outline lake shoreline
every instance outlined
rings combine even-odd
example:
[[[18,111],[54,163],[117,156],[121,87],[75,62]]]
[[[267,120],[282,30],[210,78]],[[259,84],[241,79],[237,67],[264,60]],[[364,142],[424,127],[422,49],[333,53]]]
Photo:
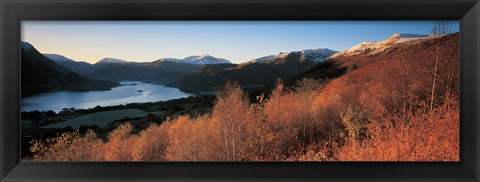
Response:
[[[167,86],[154,83],[148,83],[140,81],[121,81],[120,86],[112,88],[111,90],[99,91],[76,92],[68,91],[49,92],[27,97],[23,97],[21,103],[21,111],[26,112],[38,110],[39,111],[46,111],[51,110],[58,113],[65,108],[88,109],[98,106],[103,106],[101,107],[133,103],[142,103],[164,101],[192,96],[196,96],[196,94],[188,93],[182,91],[177,88]]]

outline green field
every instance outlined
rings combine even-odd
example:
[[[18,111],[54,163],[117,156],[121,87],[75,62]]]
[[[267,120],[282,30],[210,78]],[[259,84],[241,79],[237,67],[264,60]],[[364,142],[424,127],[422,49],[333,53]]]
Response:
[[[34,123],[30,120],[22,120],[21,123],[21,128],[23,129],[27,129],[35,127],[35,124],[32,124]]]
[[[104,127],[105,126],[109,123],[116,120],[122,119],[126,117],[131,117],[129,118],[138,117],[143,117],[148,115],[148,113],[142,110],[138,109],[122,109],[124,110],[119,110],[99,112],[89,114],[74,118],[67,121],[43,126],[40,128],[63,128],[69,126],[73,128],[77,128],[81,125],[96,125],[100,127]]]

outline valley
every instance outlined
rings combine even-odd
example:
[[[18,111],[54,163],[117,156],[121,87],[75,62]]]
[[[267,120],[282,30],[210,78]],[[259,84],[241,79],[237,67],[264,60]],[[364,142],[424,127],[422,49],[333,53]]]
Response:
[[[451,136],[444,136],[436,121],[441,121],[449,124],[449,132],[458,134],[455,111],[458,107],[459,88],[458,67],[458,33],[435,37],[424,35],[396,33],[382,41],[372,42],[365,41],[341,52],[325,48],[294,51],[268,55],[240,63],[233,63],[228,60],[208,55],[192,56],[184,58],[161,58],[151,62],[137,62],[111,58],[102,59],[94,64],[70,59],[61,55],[40,53],[30,44],[22,42],[22,157],[33,160],[58,159],[48,153],[40,153],[28,149],[29,142],[54,137],[61,133],[73,133],[78,140],[94,141],[100,146],[125,145],[117,155],[111,155],[107,151],[100,161],[133,160],[169,161],[211,160],[244,161],[313,160],[328,161],[355,159],[378,159],[366,154],[392,144],[400,152],[386,154],[382,159],[410,160],[429,159],[421,154],[412,158],[395,139],[393,132],[400,131],[422,133],[416,126],[421,125],[430,135],[442,135],[437,138],[442,146],[433,146],[424,138],[418,141],[429,147],[423,154],[435,151],[443,155],[444,150],[452,150],[456,147],[445,144],[458,142]],[[152,150],[144,143],[149,143],[162,153],[158,156],[139,154],[125,146],[132,141],[144,148],[138,150]],[[449,153],[437,158],[458,159],[458,153]],[[434,65],[431,61],[435,56],[435,51],[443,53]],[[403,142],[413,146],[414,140],[409,134]],[[77,154],[75,146],[68,146],[63,150]],[[432,67],[441,76],[431,78]],[[436,84],[431,92],[433,78]],[[354,153],[361,150],[368,150],[363,153]],[[69,161],[69,157],[58,160]],[[171,148],[162,148],[164,144]],[[398,155],[406,158],[397,159]]]

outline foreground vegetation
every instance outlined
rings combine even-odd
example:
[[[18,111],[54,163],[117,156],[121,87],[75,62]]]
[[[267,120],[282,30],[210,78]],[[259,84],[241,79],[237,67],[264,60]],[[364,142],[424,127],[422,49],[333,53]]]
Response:
[[[297,83],[295,87],[286,87],[280,80],[268,96],[258,95],[255,102],[251,102],[238,84],[228,84],[216,94],[216,102],[211,113],[193,116],[186,114],[171,118],[159,124],[153,124],[139,133],[132,133],[132,125],[124,124],[109,133],[104,141],[91,130],[82,135],[79,131],[65,133],[46,140],[32,140],[30,149],[35,154],[30,160],[39,161],[459,161],[459,78],[458,33],[409,47],[394,56],[379,60],[367,65],[355,65],[355,69],[336,79],[322,82],[312,79],[303,79]]]
[[[31,140],[44,140],[42,139],[57,137],[59,133],[74,132],[77,128],[80,134],[85,134],[90,128],[97,136],[103,140],[107,140],[109,133],[123,124],[128,123],[132,125],[132,133],[138,133],[148,127],[153,123],[161,123],[172,117],[174,118],[186,114],[193,116],[202,115],[211,112],[214,102],[214,96],[206,95],[202,96],[175,99],[164,101],[145,103],[131,103],[123,105],[99,107],[99,106],[89,109],[85,109],[65,108],[61,111],[57,113],[53,111],[40,111],[22,112],[21,116],[22,120],[21,141],[22,158],[30,158],[33,154],[29,149]],[[49,125],[58,125],[71,120],[78,120],[87,116],[94,116],[103,113],[116,112],[122,110],[142,110],[149,114],[141,118],[134,115],[129,115],[129,117],[123,117],[119,120],[116,116],[112,122],[112,117],[106,117],[89,120],[85,119],[83,124],[71,126],[67,126],[63,128],[48,128]],[[100,123],[110,122],[105,126]],[[118,116],[126,116],[124,112]]]

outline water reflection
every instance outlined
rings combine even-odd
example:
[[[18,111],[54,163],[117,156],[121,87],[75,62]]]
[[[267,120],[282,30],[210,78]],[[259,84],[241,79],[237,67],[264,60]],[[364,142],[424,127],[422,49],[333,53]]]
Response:
[[[65,108],[84,108],[82,109],[92,108],[98,105],[103,106],[110,106],[131,103],[138,103],[162,101],[190,96],[190,94],[183,92],[176,88],[166,87],[167,86],[146,83],[135,81],[130,81],[126,82],[121,82],[122,86],[117,87],[107,91],[72,92],[66,91],[54,92],[35,95],[30,97],[22,98],[21,111],[31,111],[36,110],[43,111],[52,110],[57,112]]]

